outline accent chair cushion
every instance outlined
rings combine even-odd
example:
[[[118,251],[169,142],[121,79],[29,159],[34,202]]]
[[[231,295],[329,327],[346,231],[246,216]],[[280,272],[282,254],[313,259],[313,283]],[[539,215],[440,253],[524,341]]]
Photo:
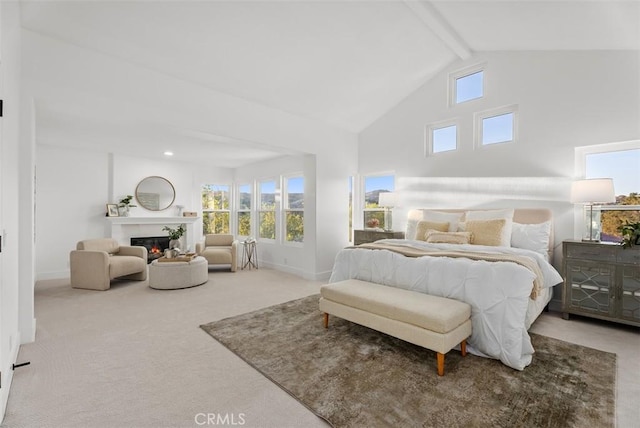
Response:
[[[228,252],[234,240],[234,236],[230,234],[209,234],[205,236],[205,247],[212,246],[228,246],[227,250]]]
[[[119,252],[119,243],[115,239],[109,238],[98,238],[96,239],[91,239],[79,241],[76,248],[77,250],[102,251],[106,252],[110,254],[115,254]]]

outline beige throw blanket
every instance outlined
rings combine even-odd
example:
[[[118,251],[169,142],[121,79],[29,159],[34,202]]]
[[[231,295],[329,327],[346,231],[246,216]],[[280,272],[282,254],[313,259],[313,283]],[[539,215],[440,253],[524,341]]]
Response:
[[[536,299],[542,287],[542,281],[543,275],[541,270],[536,261],[529,257],[511,254],[501,254],[478,252],[451,251],[427,250],[410,246],[376,243],[365,243],[351,248],[359,248],[375,250],[387,250],[401,254],[407,257],[421,257],[425,256],[442,257],[458,257],[467,258],[473,260],[482,260],[492,262],[510,262],[518,264],[525,267],[534,273],[535,277],[530,296],[531,299]]]

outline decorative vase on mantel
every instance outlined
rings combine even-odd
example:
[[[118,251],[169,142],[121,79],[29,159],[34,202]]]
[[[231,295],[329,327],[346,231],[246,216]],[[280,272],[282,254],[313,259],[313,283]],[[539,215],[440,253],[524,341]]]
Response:
[[[130,207],[135,207],[136,205],[131,204],[133,197],[132,195],[127,195],[127,196],[121,199],[118,205],[119,209],[119,215],[125,217],[129,217],[129,213]]]
[[[180,224],[178,228],[175,229],[168,226],[163,226],[163,231],[167,231],[169,236],[169,249],[175,249],[173,248],[179,249],[181,244],[181,238],[186,231],[186,227],[184,224]]]
[[[181,246],[180,239],[171,239],[169,242],[169,249],[180,249],[180,244]]]

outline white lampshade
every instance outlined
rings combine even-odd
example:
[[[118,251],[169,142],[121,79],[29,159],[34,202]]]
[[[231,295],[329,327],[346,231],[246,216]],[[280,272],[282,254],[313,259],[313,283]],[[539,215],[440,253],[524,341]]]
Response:
[[[571,202],[576,203],[594,204],[597,203],[610,203],[616,201],[613,183],[613,180],[609,178],[600,178],[596,179],[587,179],[575,181],[572,183],[571,196]]]
[[[381,192],[383,193],[379,193],[379,199],[378,206],[383,207],[394,207],[395,205],[395,194],[391,192]]]

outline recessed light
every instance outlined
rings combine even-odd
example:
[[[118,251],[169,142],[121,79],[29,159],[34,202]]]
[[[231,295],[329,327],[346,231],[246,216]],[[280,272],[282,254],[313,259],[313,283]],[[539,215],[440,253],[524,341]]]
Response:
[[[173,152],[169,151],[165,151],[164,154],[166,156],[173,156],[174,154]]]

